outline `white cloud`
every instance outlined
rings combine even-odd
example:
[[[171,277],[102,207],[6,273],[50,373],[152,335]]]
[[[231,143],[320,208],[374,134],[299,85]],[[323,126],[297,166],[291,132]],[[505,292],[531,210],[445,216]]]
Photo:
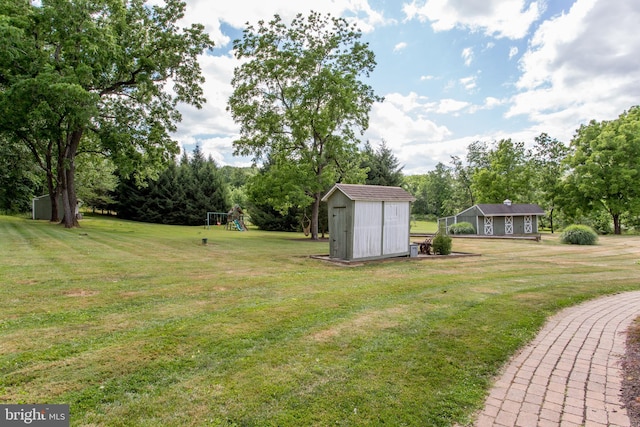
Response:
[[[512,47],[511,47],[509,51],[509,60],[510,60],[517,55],[519,51],[518,47],[514,47],[516,46]]]
[[[474,55],[473,50],[471,47],[467,47],[462,50],[461,56],[464,60],[464,62],[465,66],[469,67],[471,64],[473,60]]]
[[[470,77],[466,77],[459,79],[459,83],[466,89],[464,90],[470,91],[474,90],[477,86],[477,77],[475,76],[468,76]]]
[[[543,11],[543,3],[537,2],[532,2],[527,5],[526,0],[427,0],[423,3],[417,0],[402,5],[407,20],[418,18],[421,22],[429,21],[434,31],[447,31],[456,28],[466,28],[472,31],[482,31],[487,35],[499,38],[521,39],[526,36],[531,26],[540,16]]]
[[[599,120],[615,118],[623,111],[636,104],[640,98],[640,54],[640,38],[629,35],[637,33],[637,26],[640,21],[640,3],[634,2],[595,0],[577,0],[568,13],[561,15],[542,24],[533,36],[528,50],[520,60],[521,75],[516,85],[520,92],[515,95],[506,118],[524,114],[532,122],[554,137],[568,141],[579,125],[594,119]]]
[[[445,126],[440,125],[427,118],[429,112],[433,111],[438,107],[437,103],[426,102],[426,98],[418,96],[414,93],[404,96],[397,93],[385,95],[385,102],[374,104],[370,116],[370,126],[363,138],[372,142],[384,140],[401,164],[411,165],[411,169],[417,164],[426,171],[432,169],[437,162],[431,158],[433,146],[441,145],[444,140],[451,135],[451,131]]]
[[[183,119],[178,128],[178,132],[173,136],[183,148],[188,145],[200,144],[205,155],[211,155],[215,160],[220,162],[224,152],[232,152],[230,142],[225,147],[206,145],[202,142],[208,140],[212,134],[222,135],[230,141],[236,138],[239,132],[239,128],[234,122],[230,114],[226,110],[227,101],[233,89],[230,83],[233,75],[233,71],[238,62],[235,58],[228,56],[215,56],[207,54],[200,57],[200,63],[206,80],[202,87],[208,102],[199,110],[189,105],[182,105],[180,109]]]
[[[467,111],[471,114],[473,114],[481,110],[491,110],[505,104],[506,100],[493,97],[485,97],[483,104],[479,105],[473,105],[469,107]]]
[[[390,104],[402,112],[407,113],[417,110],[424,109],[428,109],[434,106],[436,104],[427,102],[428,98],[425,96],[421,96],[414,92],[410,92],[408,95],[404,95],[397,93],[391,93],[384,96],[385,99],[384,104]]]
[[[397,44],[394,47],[393,51],[395,52],[399,52],[403,50],[408,46],[406,42],[401,42]]]
[[[458,113],[462,110],[470,105],[470,103],[463,101],[459,101],[452,99],[441,99],[437,106],[436,112],[440,114],[445,114]]]
[[[432,75],[424,75],[420,77],[420,80],[423,81],[433,80],[436,77]]]
[[[505,102],[506,101],[493,97],[486,97],[485,100],[484,107],[487,109],[491,109],[499,106],[504,104]]]

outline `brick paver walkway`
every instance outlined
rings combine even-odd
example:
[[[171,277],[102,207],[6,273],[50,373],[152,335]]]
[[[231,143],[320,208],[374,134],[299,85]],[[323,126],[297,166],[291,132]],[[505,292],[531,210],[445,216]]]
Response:
[[[620,402],[621,378],[620,358],[625,352],[626,331],[634,318],[640,315],[640,290],[601,298],[566,309],[552,317],[533,341],[511,360],[502,376],[495,384],[475,425],[479,427],[496,426],[544,427],[549,426],[585,426],[630,427],[630,422],[627,413]]]

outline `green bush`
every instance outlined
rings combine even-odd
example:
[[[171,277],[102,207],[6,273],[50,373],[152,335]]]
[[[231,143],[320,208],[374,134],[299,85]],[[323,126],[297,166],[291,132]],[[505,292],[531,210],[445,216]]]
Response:
[[[582,245],[595,245],[598,237],[595,231],[589,227],[585,225],[571,225],[566,227],[561,234],[560,239],[562,243]]]
[[[434,238],[432,242],[432,249],[434,254],[445,255],[450,255],[452,246],[452,241],[451,237],[443,234],[437,234]]]
[[[449,226],[449,233],[452,234],[456,235],[463,234],[475,234],[476,232],[472,224],[468,222],[460,222]]]

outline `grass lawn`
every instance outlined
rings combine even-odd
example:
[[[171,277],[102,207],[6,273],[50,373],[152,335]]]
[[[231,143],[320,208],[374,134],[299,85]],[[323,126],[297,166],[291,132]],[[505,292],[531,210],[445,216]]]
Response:
[[[494,240],[453,239],[453,251],[479,253],[479,257],[418,260],[408,258],[347,267],[308,258],[310,254],[328,254],[328,242],[311,242],[300,233],[235,232],[217,228],[160,226],[87,216],[79,229],[67,230],[55,224],[0,216],[0,403],[66,403],[71,405],[71,425],[98,426],[419,426],[469,425],[501,365],[536,333],[548,316],[562,308],[604,294],[640,288],[640,237],[601,237],[597,246],[582,247],[559,244],[556,237],[546,234],[541,242]]]
[[[421,221],[411,221],[410,228],[410,233],[435,233],[438,229],[437,222]]]

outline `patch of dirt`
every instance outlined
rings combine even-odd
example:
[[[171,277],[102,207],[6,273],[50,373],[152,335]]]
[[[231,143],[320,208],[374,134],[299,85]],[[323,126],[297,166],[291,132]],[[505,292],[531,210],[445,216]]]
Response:
[[[73,297],[87,297],[97,295],[98,293],[97,291],[89,290],[78,289],[76,290],[71,290],[66,293],[66,296]]]
[[[621,398],[630,419],[632,427],[640,427],[640,317],[638,317],[627,332],[626,353],[622,360],[623,381]]]

